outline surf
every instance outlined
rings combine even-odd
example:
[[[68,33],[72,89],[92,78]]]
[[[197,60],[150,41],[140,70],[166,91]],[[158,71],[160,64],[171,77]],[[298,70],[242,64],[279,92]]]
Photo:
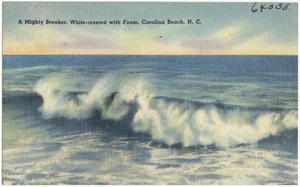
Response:
[[[129,126],[135,133],[145,133],[150,135],[153,140],[169,145],[173,145],[180,144],[184,147],[199,146],[207,146],[211,145],[223,147],[228,147],[243,144],[252,144],[272,135],[280,134],[281,132],[297,128],[297,110],[276,108],[246,107],[222,104],[223,103],[204,103],[177,98],[157,95],[153,87],[148,80],[140,76],[136,76],[112,74],[103,75],[90,86],[86,86],[80,78],[73,77],[72,79],[64,75],[52,73],[39,80],[34,89],[36,93],[42,97],[43,103],[39,109],[44,119],[48,119],[63,118],[73,120],[81,120],[90,118],[100,114],[103,119],[118,121],[124,120],[129,113],[133,113]]]

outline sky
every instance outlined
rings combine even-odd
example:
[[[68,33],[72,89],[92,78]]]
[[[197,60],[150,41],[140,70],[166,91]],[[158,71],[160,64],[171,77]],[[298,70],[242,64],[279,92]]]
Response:
[[[298,31],[298,8],[296,3],[291,3],[286,11],[274,9],[254,12],[250,11],[255,3],[210,3],[198,2],[182,3],[154,2],[150,3],[142,2],[89,2],[74,2],[70,3],[56,2],[49,3],[43,2],[3,2],[2,6],[3,12],[2,16],[3,22],[3,54],[103,54],[158,55],[277,55],[297,55]],[[192,19],[194,24],[142,24],[142,20],[169,20],[182,20],[187,23],[187,19]],[[107,21],[106,25],[71,25],[69,20],[98,21]],[[141,24],[135,25],[119,24],[112,25],[107,22],[113,20],[128,20],[137,21]],[[39,20],[44,21],[44,25],[34,24],[25,24],[25,20]],[[68,24],[45,24],[46,20],[59,21],[67,21]],[[257,3],[254,8],[260,8],[261,3]],[[200,18],[201,24],[194,23]],[[273,8],[279,3],[273,3]],[[267,3],[268,8],[272,3]],[[18,24],[20,19],[23,24]]]

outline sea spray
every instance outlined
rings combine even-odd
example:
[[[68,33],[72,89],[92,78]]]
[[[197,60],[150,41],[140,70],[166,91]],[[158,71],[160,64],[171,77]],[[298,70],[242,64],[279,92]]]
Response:
[[[297,128],[297,111],[284,109],[251,108],[236,106],[229,106],[218,103],[200,103],[155,95],[155,93],[146,79],[136,76],[109,74],[101,76],[90,88],[83,86],[84,82],[78,78],[58,75],[55,72],[39,80],[35,88],[36,92],[43,97],[43,104],[40,108],[44,118],[48,119],[60,117],[71,119],[83,119],[91,117],[98,111],[103,119],[121,120],[130,110],[129,104],[135,104],[137,109],[131,124],[132,129],[136,132],[149,133],[154,140],[163,142],[170,145],[179,143],[186,147],[200,145],[212,145],[228,147],[234,145],[254,143],[262,139],[271,135],[275,135],[285,130]]]
[[[140,132],[146,132],[152,135],[152,138],[166,143],[170,145],[180,143],[184,146],[208,145],[225,146],[254,143],[261,139],[278,133],[288,129],[297,128],[297,111],[293,110],[287,111],[256,110],[235,106],[228,108],[222,108],[215,104],[206,104],[200,107],[198,107],[188,102],[179,104],[175,101],[167,102],[163,99],[155,100],[153,107],[146,105],[138,111],[135,117],[133,125],[133,130]]]
[[[84,81],[82,79],[75,77],[70,77],[70,74],[66,73],[63,74],[59,73],[51,73],[38,81],[35,87],[35,91],[43,97],[43,104],[40,108],[44,118],[48,119],[52,118],[61,117],[72,119],[82,119],[90,117],[97,111],[101,111],[104,118],[119,120],[126,114],[128,113],[128,104],[131,102],[138,102],[140,97],[150,97],[150,90],[147,89],[146,82],[143,78],[133,79],[129,76],[120,78],[114,74],[105,75],[100,78],[89,88],[84,85]]]

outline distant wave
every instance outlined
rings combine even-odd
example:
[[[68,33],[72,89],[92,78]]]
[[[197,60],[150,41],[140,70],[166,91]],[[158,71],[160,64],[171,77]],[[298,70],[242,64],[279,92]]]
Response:
[[[203,145],[229,146],[243,144],[254,143],[271,135],[275,135],[286,130],[297,128],[297,110],[258,108],[253,107],[251,108],[236,106],[229,106],[219,103],[200,103],[174,98],[156,96],[154,91],[149,83],[143,77],[121,76],[111,74],[101,77],[91,88],[87,89],[81,79],[75,77],[71,79],[52,73],[38,81],[35,87],[35,91],[43,98],[43,103],[40,109],[45,119],[57,118],[61,117],[69,119],[84,119],[100,113],[104,119],[120,120],[126,116],[131,110],[130,105],[134,105],[138,106],[131,124],[131,128],[136,132],[149,133],[153,139],[171,145],[179,143],[186,147],[199,145]]]

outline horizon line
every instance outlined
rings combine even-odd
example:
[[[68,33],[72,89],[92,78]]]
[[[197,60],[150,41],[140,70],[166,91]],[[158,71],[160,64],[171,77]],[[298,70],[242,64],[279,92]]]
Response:
[[[3,54],[2,52],[2,56],[73,56],[71,55],[78,56],[88,56],[86,55],[93,56],[298,56],[298,54]]]

